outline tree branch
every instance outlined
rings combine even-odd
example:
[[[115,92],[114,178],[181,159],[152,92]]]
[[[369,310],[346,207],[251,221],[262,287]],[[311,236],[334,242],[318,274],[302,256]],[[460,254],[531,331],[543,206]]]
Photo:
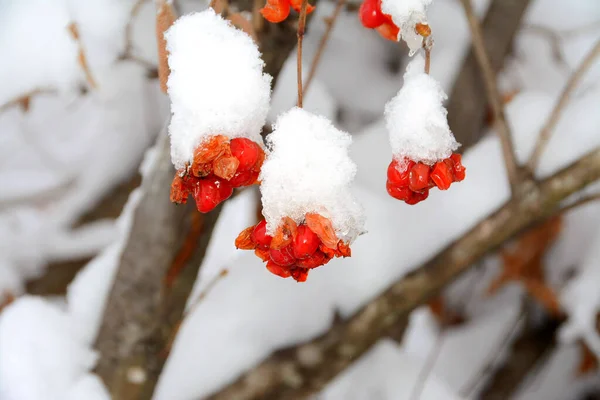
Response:
[[[545,124],[541,130],[531,156],[528,162],[528,169],[533,172],[538,165],[542,154],[547,145],[552,133],[558,122],[572,95],[580,82],[586,73],[593,64],[596,58],[600,56],[600,40],[598,40],[595,45],[571,76],[564,90]]]
[[[477,142],[484,132],[488,107],[484,85],[481,75],[478,71],[478,65],[473,48],[471,48],[464,60],[449,97],[448,108],[448,122],[458,141],[466,148]],[[514,35],[518,30],[530,0],[492,0],[482,24],[482,33],[486,49],[494,71],[497,73],[503,65],[505,57],[510,50]]]
[[[298,95],[297,106],[302,108],[303,104],[302,61],[303,37],[304,38],[307,13],[308,0],[302,0],[301,8],[299,18],[297,34],[297,86]]]
[[[512,190],[514,193],[520,180],[518,168],[511,132],[505,117],[500,93],[497,87],[496,76],[489,57],[486,50],[481,28],[471,4],[471,0],[461,0],[464,8],[471,32],[473,48],[483,76],[488,100],[492,108],[494,118],[495,128],[499,136],[502,148],[503,156],[508,177]]]
[[[316,339],[283,352],[275,353],[257,367],[212,397],[216,400],[227,399],[245,400],[252,399],[300,399],[323,389],[329,381],[362,355],[396,323],[407,316],[414,308],[424,303],[464,272],[479,259],[533,223],[538,222],[552,214],[562,200],[600,178],[600,147],[547,179],[532,187],[527,196],[519,196],[509,201],[474,227],[462,237],[444,249],[423,266],[398,281],[372,301],[347,321],[335,324],[329,331]],[[311,353],[310,362],[302,354]]]

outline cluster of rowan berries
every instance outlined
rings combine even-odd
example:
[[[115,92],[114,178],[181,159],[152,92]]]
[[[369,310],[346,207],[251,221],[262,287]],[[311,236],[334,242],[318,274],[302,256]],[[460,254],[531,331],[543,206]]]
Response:
[[[421,162],[416,162],[406,159],[399,161],[395,159],[388,165],[386,187],[389,194],[396,199],[404,201],[410,205],[416,204],[426,199],[429,194],[429,189],[437,187],[441,190],[447,190],[453,182],[460,182],[465,178],[466,172],[466,168],[461,164],[461,154],[454,153],[449,157],[430,166]]]
[[[240,233],[235,242],[237,248],[245,250],[254,250],[256,255],[266,263],[266,268],[272,273],[283,278],[291,277],[298,282],[303,282],[307,279],[309,270],[313,269],[328,263],[334,257],[348,257],[352,254],[348,244],[337,238],[335,231],[330,220],[316,213],[306,213],[304,222],[299,225],[289,217],[283,218],[273,236],[267,234],[267,224],[265,220],[260,221],[257,225],[249,227]]]
[[[302,0],[267,0],[265,7],[260,10],[260,12],[267,21],[274,23],[278,23],[283,21],[289,16],[290,12],[290,8],[294,9],[298,14],[301,10]],[[314,11],[315,7],[308,4],[306,10],[307,14]]]
[[[172,202],[180,204],[185,203],[191,194],[194,198],[198,211],[205,213],[214,209],[218,204],[231,196],[234,188],[256,184],[265,156],[263,149],[256,143],[246,138],[238,138],[230,139],[223,135],[217,135],[204,142],[195,149],[192,163],[185,168],[177,171],[171,185],[171,191],[170,198]]]

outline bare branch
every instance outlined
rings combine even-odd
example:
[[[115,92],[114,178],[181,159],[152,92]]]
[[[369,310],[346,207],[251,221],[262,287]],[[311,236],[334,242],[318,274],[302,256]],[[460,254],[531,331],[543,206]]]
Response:
[[[520,180],[519,176],[518,165],[514,149],[511,132],[505,117],[502,102],[502,98],[497,87],[496,76],[489,57],[487,53],[483,39],[481,27],[473,10],[470,0],[461,0],[465,11],[471,32],[473,46],[484,80],[487,96],[493,111],[495,127],[501,142],[504,161],[509,181],[514,193]]]
[[[448,122],[457,139],[463,146],[463,150],[477,142],[485,131],[487,116],[489,108],[483,78],[480,72],[474,49],[471,47],[465,57],[450,94],[450,98],[447,106],[448,112]],[[492,0],[482,21],[482,33],[486,49],[493,68],[496,73],[503,67],[505,58],[511,49],[515,34],[520,29],[521,23],[531,1],[527,0]]]
[[[566,213],[574,209],[582,206],[592,202],[600,201],[600,193],[595,194],[582,197],[566,206],[558,210],[557,209],[557,214],[561,214]]]
[[[158,72],[161,90],[165,93],[167,93],[167,82],[170,71],[168,63],[168,53],[166,47],[166,41],[164,37],[164,32],[174,23],[176,16],[171,1],[159,0],[157,4],[156,27],[156,32],[158,51]]]
[[[542,154],[547,145],[552,133],[558,122],[572,95],[583,77],[592,65],[597,57],[600,56],[600,40],[598,40],[592,49],[587,55],[577,69],[571,76],[565,88],[559,98],[546,123],[540,132],[538,139],[528,163],[528,167],[532,172],[537,168]]]
[[[302,71],[302,55],[303,39],[305,32],[305,27],[306,23],[307,13],[308,0],[303,0],[301,6],[298,25],[297,36],[297,73],[298,93],[298,97],[297,106],[301,108],[303,105],[303,94]]]
[[[338,0],[336,7],[331,17],[325,18],[326,29],[321,39],[316,53],[311,64],[309,72],[303,89],[305,93],[308,89],[316,73],[317,68],[320,62],[321,58],[330,36],[336,21],[338,17],[345,5],[347,0]]]
[[[424,265],[395,283],[348,320],[335,325],[325,334],[309,342],[272,355],[260,365],[211,398],[220,400],[234,398],[239,400],[284,398],[289,399],[303,398],[323,389],[329,381],[363,354],[399,321],[403,319],[416,307],[426,302],[450,282],[469,269],[477,260],[529,226],[546,218],[555,210],[563,199],[580,190],[590,183],[600,178],[600,147],[531,189],[527,196],[519,196],[509,201],[474,227],[462,237],[443,250]],[[314,355],[309,363],[303,355],[308,351]]]

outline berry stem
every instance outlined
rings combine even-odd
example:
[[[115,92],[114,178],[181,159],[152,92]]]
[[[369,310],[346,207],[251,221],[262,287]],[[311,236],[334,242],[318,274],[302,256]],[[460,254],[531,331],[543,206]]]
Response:
[[[433,41],[431,37],[432,36],[428,36],[423,39],[423,47],[425,54],[425,61],[424,72],[429,75],[430,74],[431,56],[431,50],[433,46]]]
[[[304,94],[307,91],[313,79],[320,60],[330,36],[332,30],[339,15],[341,11],[345,5],[347,0],[338,0],[336,7],[331,17],[325,19],[326,26],[326,30],[321,38],[317,52],[311,64],[308,76],[303,87]]]
[[[302,99],[303,90],[302,75],[302,46],[305,29],[307,14],[307,10],[308,0],[303,0],[302,2],[298,25],[297,36],[298,43],[297,46],[297,71],[298,93],[298,99],[297,106],[302,108],[303,104]]]

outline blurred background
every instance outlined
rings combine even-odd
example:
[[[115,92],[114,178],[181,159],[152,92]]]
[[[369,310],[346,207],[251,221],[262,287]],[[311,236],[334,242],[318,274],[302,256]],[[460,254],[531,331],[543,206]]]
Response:
[[[593,182],[582,191],[564,194],[567,210],[545,214],[481,251],[472,265],[440,290],[429,291],[408,315],[394,316],[393,329],[367,334],[369,345],[341,373],[331,371],[309,347],[296,347],[339,328],[394,283],[416,270],[510,199],[511,192],[478,65],[470,49],[471,35],[460,0],[435,0],[427,13],[434,40],[431,72],[448,94],[449,123],[461,146],[468,177],[445,192],[433,191],[428,200],[412,208],[391,198],[385,191],[386,170],[391,157],[383,115],[384,104],[401,89],[404,70],[410,59],[405,44],[390,42],[362,26],[356,14],[360,3],[348,0],[338,16],[305,99],[305,109],[327,117],[354,137],[351,157],[359,165],[354,190],[366,211],[368,233],[355,241],[351,258],[334,260],[301,284],[271,275],[253,254],[236,250],[232,244],[239,231],[257,222],[261,201],[257,187],[241,190],[212,217],[199,221],[168,204],[169,185],[149,185],[161,170],[170,99],[160,91],[157,72],[156,5],[152,0],[0,0],[0,400],[111,399],[192,400],[219,394],[223,399],[300,398],[310,395],[326,400],[471,399],[575,400],[600,399],[600,202],[578,200],[597,195],[600,185]],[[596,0],[478,0],[473,3],[497,80],[518,161],[526,162],[545,123],[573,74],[600,39],[600,2]],[[145,360],[148,365],[160,364],[153,373],[129,367],[124,374],[131,385],[153,380],[151,392],[119,392],[106,377],[118,369],[106,368],[105,358],[103,337],[125,325],[112,325],[109,297],[145,306],[168,296],[150,284],[152,265],[136,268],[137,254],[152,253],[167,246],[167,264],[188,263],[177,322],[168,321],[167,361]],[[600,61],[594,60],[572,93],[532,176],[543,180],[600,146]],[[268,124],[296,102],[295,20],[263,28],[258,36],[269,72],[276,76]],[[319,384],[307,373],[281,375],[286,390],[238,396],[224,390],[274,352],[280,367],[300,361],[319,373]],[[337,3],[320,0],[308,24],[303,63],[308,71]],[[197,0],[177,0],[174,5],[178,14],[204,10],[208,3]],[[250,18],[251,2],[230,0],[228,8]],[[131,332],[111,339],[117,348],[137,336]],[[147,314],[135,310],[114,320],[124,322]],[[142,340],[142,352],[167,357]],[[120,279],[132,279],[120,292],[112,287]],[[579,167],[584,170],[600,169],[597,161]],[[126,264],[136,273],[126,276],[119,269]],[[261,379],[273,386],[266,369]],[[179,323],[188,292],[187,311]]]

